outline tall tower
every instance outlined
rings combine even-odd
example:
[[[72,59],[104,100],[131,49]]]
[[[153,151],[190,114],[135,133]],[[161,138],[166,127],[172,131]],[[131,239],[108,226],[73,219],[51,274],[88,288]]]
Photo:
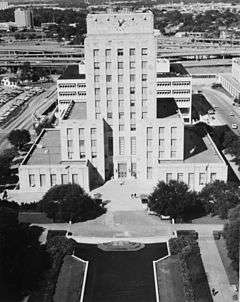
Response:
[[[112,12],[107,14],[89,14],[87,17],[87,36],[85,40],[86,89],[87,95],[87,109],[88,119],[99,119],[104,118],[112,129],[113,143],[113,160],[115,172],[120,178],[118,165],[121,164],[123,176],[130,170],[135,169],[136,158],[136,134],[138,122],[156,118],[156,39],[154,35],[153,20],[153,16],[152,12],[144,13],[123,12],[117,13]]]

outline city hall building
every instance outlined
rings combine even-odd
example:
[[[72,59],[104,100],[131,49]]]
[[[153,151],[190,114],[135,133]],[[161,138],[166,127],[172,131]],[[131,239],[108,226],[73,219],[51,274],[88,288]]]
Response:
[[[167,182],[173,179],[186,182],[193,190],[199,190],[207,183],[217,179],[227,181],[227,166],[210,136],[199,137],[191,124],[192,90],[192,79],[181,64],[171,64],[166,60],[157,60],[157,33],[153,30],[153,13],[119,12],[108,12],[110,13],[92,14],[87,15],[87,35],[85,41],[85,62],[76,66],[69,66],[57,82],[58,88],[59,123],[56,129],[47,129],[42,132],[22,163],[19,170],[20,186],[21,191],[45,191],[55,184],[79,183],[87,192],[110,179],[135,179],[156,181],[163,180]]]

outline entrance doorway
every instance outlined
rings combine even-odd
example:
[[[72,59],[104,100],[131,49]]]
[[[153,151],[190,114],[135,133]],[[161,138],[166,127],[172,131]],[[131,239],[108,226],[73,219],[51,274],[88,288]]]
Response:
[[[127,163],[118,163],[118,178],[126,178],[127,176]]]

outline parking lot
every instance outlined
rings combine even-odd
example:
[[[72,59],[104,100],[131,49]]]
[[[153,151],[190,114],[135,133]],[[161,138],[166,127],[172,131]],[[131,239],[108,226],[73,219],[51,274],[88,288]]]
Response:
[[[17,113],[17,111],[32,98],[35,96],[40,94],[45,91],[45,89],[41,87],[32,87],[28,86],[16,88],[10,88],[1,86],[0,89],[0,126],[4,125],[9,119]]]

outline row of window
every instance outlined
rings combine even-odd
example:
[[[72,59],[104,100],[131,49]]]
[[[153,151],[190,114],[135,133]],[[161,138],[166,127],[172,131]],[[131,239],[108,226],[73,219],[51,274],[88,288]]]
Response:
[[[93,49],[93,56],[94,58],[99,57],[100,53],[100,50],[98,49]],[[129,56],[134,56],[136,54],[136,50],[135,48],[131,48],[128,50]],[[122,56],[124,55],[124,51],[126,51],[122,48],[118,48],[120,49],[117,49],[117,56]],[[110,57],[112,54],[112,49],[105,49],[105,55],[106,57]],[[141,50],[141,54],[142,56],[146,56],[148,53],[148,49],[146,48],[142,48]]]
[[[117,69],[124,69],[124,62],[122,61],[118,61],[117,64]],[[136,67],[136,62],[134,61],[130,61],[129,64],[129,69],[135,69]],[[112,66],[112,62],[107,62],[105,63],[106,69],[106,70],[110,70]],[[143,70],[147,68],[147,61],[142,61],[141,63],[141,67]],[[96,70],[100,69],[100,62],[94,62],[94,69]],[[115,65],[114,68],[115,70]]]
[[[59,92],[59,96],[76,96],[77,92],[76,94],[76,91],[69,92],[68,90],[68,92],[64,91],[60,91],[62,92]]]
[[[37,174],[29,174],[29,186],[31,187],[35,187],[39,182],[40,187],[45,187],[47,184],[47,175],[45,174],[35,175]],[[78,174],[61,174],[61,184],[74,183],[79,183]],[[50,174],[50,185],[53,186],[57,184],[57,175],[55,174]]]
[[[112,75],[108,74],[106,76],[106,82],[108,83],[112,82]],[[94,75],[94,81],[95,83],[99,83],[100,81],[100,75]],[[135,74],[130,74],[130,82],[135,82],[136,76]],[[146,82],[147,80],[147,74],[142,74],[142,82]],[[118,82],[123,82],[123,75],[121,74],[119,75],[118,76]]]
[[[186,89],[188,90],[158,90],[157,93],[159,95],[172,94],[170,93],[175,94],[190,94],[190,90]]]
[[[73,138],[73,128],[67,128],[66,131],[68,139]],[[79,135],[79,139],[84,139],[85,128],[79,128],[78,131]],[[95,128],[90,128],[90,136],[92,137],[96,137],[97,131],[97,129]]]
[[[157,86],[161,87],[168,86],[172,86],[170,85],[177,86],[186,86],[191,84],[190,81],[174,81],[172,82],[157,82]]]
[[[198,180],[199,185],[202,186],[206,184],[207,182],[207,174],[203,172],[204,173],[199,173]],[[187,182],[188,186],[193,187],[194,187],[195,181],[195,173],[188,173],[187,178],[188,176],[188,180]],[[172,180],[174,180],[173,173],[166,173],[165,177],[166,183],[168,183]],[[177,181],[180,182],[184,182],[184,173],[177,173],[176,178]],[[152,176],[153,167],[149,166],[148,168],[147,166],[147,178],[152,178],[153,174]],[[214,182],[216,180],[216,176],[217,174],[213,172],[214,173],[210,173],[210,182]]]
[[[76,83],[63,83],[65,84],[62,83],[57,85],[59,86],[57,87],[62,88],[76,88]]]
[[[107,96],[111,96],[112,94],[113,89],[111,87],[107,87],[106,90],[106,94]],[[100,100],[97,98],[96,97],[100,97],[100,88],[95,88],[94,93],[95,93],[95,99],[96,99]],[[123,95],[124,93],[124,87],[118,87],[118,91],[117,89],[118,95]],[[133,86],[131,87],[130,87],[129,91],[130,95],[131,95],[135,94],[136,90],[137,89]],[[147,87],[142,87],[142,95],[145,96],[147,95]]]

